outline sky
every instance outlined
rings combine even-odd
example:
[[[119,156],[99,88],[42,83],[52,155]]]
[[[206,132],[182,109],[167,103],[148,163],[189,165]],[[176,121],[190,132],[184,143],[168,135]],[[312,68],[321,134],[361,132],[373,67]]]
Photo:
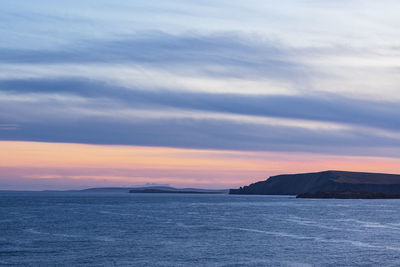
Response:
[[[133,186],[148,183],[160,183],[180,187],[225,188],[236,187],[267,178],[271,175],[332,169],[400,173],[400,38],[399,1],[345,0],[332,1],[312,0],[186,1],[70,0],[1,0],[0,16],[0,189],[30,190],[83,188],[97,186]]]

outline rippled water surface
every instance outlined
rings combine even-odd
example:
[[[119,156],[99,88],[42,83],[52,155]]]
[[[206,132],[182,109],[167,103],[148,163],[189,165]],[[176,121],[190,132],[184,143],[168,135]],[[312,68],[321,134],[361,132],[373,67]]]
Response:
[[[368,265],[373,266],[400,266],[400,200],[330,200],[298,199],[287,196],[256,196],[153,194],[43,193],[0,193],[0,265],[33,266],[75,266],[79,265],[96,266],[304,266]]]

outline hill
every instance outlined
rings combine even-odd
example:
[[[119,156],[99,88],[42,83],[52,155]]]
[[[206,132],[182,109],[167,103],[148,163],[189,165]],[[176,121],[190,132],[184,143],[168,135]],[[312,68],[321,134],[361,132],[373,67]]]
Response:
[[[336,171],[323,171],[323,172],[292,174],[273,176],[264,181],[257,182],[237,189],[231,189],[229,194],[248,194],[271,195],[295,195],[307,193],[315,193],[319,191],[347,191],[391,193],[400,193],[400,175],[391,174],[358,172]]]

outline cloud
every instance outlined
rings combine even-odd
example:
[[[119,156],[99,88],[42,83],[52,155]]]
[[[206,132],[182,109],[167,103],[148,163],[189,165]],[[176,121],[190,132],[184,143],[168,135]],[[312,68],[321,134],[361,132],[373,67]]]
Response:
[[[154,31],[134,35],[128,39],[116,40],[101,40],[81,41],[73,44],[69,47],[63,47],[59,50],[0,49],[0,63],[5,64],[77,64],[100,64],[105,63],[110,65],[121,64],[128,66],[133,63],[137,66],[165,69],[176,68],[184,68],[197,66],[204,74],[228,77],[233,75],[237,78],[249,76],[258,76],[282,78],[299,79],[307,73],[302,70],[302,65],[288,58],[287,51],[277,42],[258,40],[257,36],[241,34],[232,32],[205,35],[197,34],[175,35]]]
[[[187,33],[178,35],[157,31],[147,31],[117,40],[81,40],[66,47],[62,46],[54,50],[0,49],[1,71],[0,76],[1,80],[36,78],[48,79],[55,78],[71,78],[96,80],[121,86],[145,89],[166,88],[170,90],[201,91],[224,93],[263,94],[287,94],[310,95],[324,93],[343,96],[354,99],[378,100],[400,102],[400,97],[397,93],[399,57],[396,47],[389,46],[354,47],[350,45],[337,45],[329,44],[325,46],[294,47],[276,40],[261,37],[256,34],[236,32],[222,32],[210,34]]]
[[[0,135],[1,140],[24,140],[31,141],[158,146],[190,148],[235,150],[320,152],[338,154],[363,155],[383,155],[400,156],[393,148],[400,145],[398,118],[400,114],[396,103],[367,100],[357,100],[330,94],[308,95],[262,95],[224,94],[197,92],[184,92],[177,90],[146,90],[138,88],[128,88],[92,80],[58,78],[60,79],[48,79],[9,80],[0,82],[0,120],[5,124],[19,124],[14,131],[3,131]]]
[[[39,102],[44,101],[44,96],[63,96],[73,98],[87,106],[91,100],[104,105],[107,100],[109,105],[115,105],[107,108],[125,109],[134,108],[195,110],[209,112],[279,118],[356,125],[391,130],[400,130],[400,124],[395,122],[400,115],[397,103],[368,100],[357,100],[333,94],[293,95],[247,95],[228,93],[182,92],[178,88],[174,90],[144,90],[140,88],[127,88],[89,80],[79,79],[31,79],[27,80],[20,80],[0,81],[0,92],[16,97],[31,96]]]
[[[17,124],[0,124],[0,131],[8,131],[17,130],[18,126]]]
[[[204,33],[228,31],[256,32],[296,46],[302,46],[336,44],[354,44],[360,46],[396,42],[398,29],[397,24],[399,2],[392,0],[382,1],[362,0],[326,2],[321,0],[301,1],[285,0],[278,3],[274,1],[254,0],[244,2],[234,1],[169,1],[165,2],[153,1],[139,2],[135,1],[115,0],[111,5],[108,1],[94,0],[81,1],[73,0],[66,2],[42,0],[40,5],[25,1],[17,3],[11,0],[3,0],[1,22],[4,41],[1,45],[25,47],[53,47],[62,44],[69,44],[81,39],[114,39],[142,31],[155,30],[177,34],[188,32],[199,32]]]
[[[390,131],[381,131],[353,126],[332,125],[316,121],[305,121],[278,119],[259,116],[242,116],[218,112],[191,111],[179,109],[158,108],[150,109],[132,109],[121,110],[120,105],[107,107],[97,104],[84,104],[78,107],[62,101],[54,101],[46,103],[39,102],[32,104],[12,107],[10,103],[2,107],[10,112],[11,118],[5,118],[3,110],[1,120],[17,120],[20,127],[17,131],[2,132],[0,136],[2,140],[24,140],[50,142],[60,142],[154,146],[211,149],[268,151],[294,151],[319,152],[339,154],[378,155],[389,154],[393,156],[400,156],[389,150],[400,145],[400,140],[396,134],[389,135]]]
[[[399,122],[398,97],[390,93],[396,90],[396,79],[389,78],[378,92],[376,83],[370,81],[384,79],[383,70],[395,70],[396,64],[390,62],[387,55],[374,56],[369,49],[355,52],[354,48],[333,47],[317,48],[292,48],[267,39],[258,40],[255,35],[230,32],[208,34],[171,34],[158,31],[147,31],[123,39],[115,40],[97,40],[76,42],[70,48],[61,47],[57,50],[0,49],[3,70],[0,74],[0,122],[6,124],[19,124],[18,128],[13,131],[1,131],[0,136],[1,140],[23,140],[101,144],[114,144],[236,150],[321,152],[334,154],[385,155],[400,156],[392,150],[399,145]],[[354,58],[363,58],[368,64],[354,64]]]

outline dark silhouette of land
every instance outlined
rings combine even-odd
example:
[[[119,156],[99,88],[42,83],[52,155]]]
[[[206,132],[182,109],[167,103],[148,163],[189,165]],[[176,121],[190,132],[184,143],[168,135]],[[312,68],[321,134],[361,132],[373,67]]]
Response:
[[[273,176],[264,181],[257,182],[237,189],[231,189],[229,194],[247,194],[270,195],[298,195],[307,193],[314,194],[318,192],[327,192],[331,191],[338,192],[354,192],[400,194],[400,175],[391,174],[358,172],[336,171],[325,171],[323,172],[297,174],[290,174]],[[355,196],[355,194],[348,194]]]
[[[194,194],[224,194],[228,193],[228,190],[214,190],[194,189],[177,189],[173,188],[173,190],[169,189],[168,190],[164,189],[155,189],[150,188],[146,189],[133,189],[129,190],[129,193],[175,193]]]
[[[134,187],[130,188],[124,187],[120,187],[98,188],[91,188],[77,191],[77,192],[110,193],[175,193],[198,194],[226,194],[230,191],[227,189],[210,189],[188,188],[176,188],[168,186],[144,186],[142,187]]]
[[[230,189],[211,189],[189,188],[176,188],[168,186],[141,186],[139,187],[108,187],[90,188],[79,190],[44,190],[40,191],[18,190],[0,190],[0,192],[42,192],[55,193],[59,192],[80,193],[174,193],[197,194],[228,194]]]

